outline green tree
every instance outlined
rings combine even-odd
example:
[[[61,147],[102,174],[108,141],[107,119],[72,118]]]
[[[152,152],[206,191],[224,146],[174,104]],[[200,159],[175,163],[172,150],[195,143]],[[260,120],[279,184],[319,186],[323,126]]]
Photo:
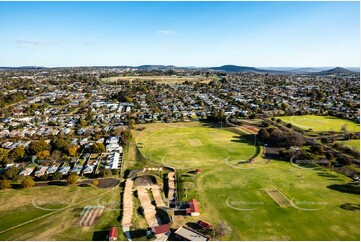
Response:
[[[55,172],[53,175],[53,180],[61,180],[63,176],[63,174],[59,172]]]
[[[36,155],[39,160],[43,160],[49,157],[50,155],[50,151],[48,150],[44,150],[39,152],[36,154]]]
[[[105,148],[103,143],[94,143],[91,150],[92,150],[93,153],[100,153],[105,152],[106,149]]]
[[[104,170],[100,171],[99,175],[102,177],[107,177],[111,176],[112,173],[110,169],[102,169]]]
[[[8,179],[11,180],[19,173],[19,169],[14,165],[12,166],[11,166],[4,171],[6,172],[3,172],[4,176]]]
[[[133,98],[129,97],[130,96],[125,96],[125,101],[131,103],[129,102],[133,102]]]
[[[29,147],[28,152],[29,150],[30,155],[35,155],[39,152],[45,150],[50,150],[51,146],[44,141],[42,140],[39,141],[35,141],[30,144]]]
[[[67,182],[71,185],[72,185],[76,184],[78,180],[78,176],[74,174],[70,175],[67,179]]]
[[[67,154],[72,157],[74,157],[76,155],[77,151],[77,147],[74,145],[72,145],[68,147],[67,150]]]
[[[18,160],[24,157],[25,153],[25,150],[23,146],[19,146],[14,149],[10,151],[9,156],[11,159]]]
[[[59,150],[64,152],[69,145],[70,143],[69,139],[59,138],[57,138],[53,140],[52,145],[53,150]]]
[[[130,129],[134,129],[135,124],[135,120],[134,119],[130,119],[129,122],[129,127]]]
[[[30,188],[34,186],[35,184],[34,180],[30,177],[27,177],[22,181],[21,186],[24,188]]]
[[[79,127],[83,127],[82,128],[87,126],[87,122],[85,120],[81,119],[79,121]]]
[[[326,159],[330,160],[330,161],[334,159],[335,158],[333,154],[329,152],[325,154]]]
[[[0,181],[0,190],[4,190],[10,188],[11,188],[11,182],[9,180],[5,179],[1,180]]]
[[[9,150],[1,148],[0,149],[0,164],[4,164],[5,158],[7,158],[9,154]]]
[[[249,117],[249,119],[254,119],[258,118],[257,114],[256,113],[252,113]]]

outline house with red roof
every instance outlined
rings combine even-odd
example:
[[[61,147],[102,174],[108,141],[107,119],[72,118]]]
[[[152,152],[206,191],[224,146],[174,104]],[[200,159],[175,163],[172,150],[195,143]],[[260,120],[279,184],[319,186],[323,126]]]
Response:
[[[164,225],[160,225],[158,226],[152,227],[152,230],[154,234],[164,234],[169,235],[171,233],[170,228],[168,224],[162,224]]]
[[[186,214],[192,216],[198,216],[200,215],[198,205],[198,203],[196,199],[191,199],[188,204],[189,204],[189,208],[186,208]]]

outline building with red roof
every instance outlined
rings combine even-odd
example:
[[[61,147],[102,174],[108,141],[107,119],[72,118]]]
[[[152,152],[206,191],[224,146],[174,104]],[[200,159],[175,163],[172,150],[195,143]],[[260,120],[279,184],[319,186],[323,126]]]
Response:
[[[186,208],[186,214],[192,216],[198,216],[200,215],[198,205],[198,203],[196,199],[191,199],[189,202],[189,208]]]
[[[108,240],[111,241],[115,241],[117,240],[118,232],[118,228],[114,227],[113,226],[110,230],[108,237]]]
[[[163,224],[165,225],[161,225],[153,227],[152,226],[152,231],[156,234],[165,234],[167,235],[171,233],[170,228],[168,224]]]

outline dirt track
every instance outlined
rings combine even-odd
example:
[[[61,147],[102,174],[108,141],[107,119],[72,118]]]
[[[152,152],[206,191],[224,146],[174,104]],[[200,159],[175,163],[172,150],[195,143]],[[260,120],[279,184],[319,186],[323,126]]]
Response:
[[[138,196],[139,199],[144,210],[145,219],[150,227],[161,225],[160,224],[156,216],[156,207],[150,202],[152,202],[149,195],[147,190],[146,187],[142,186],[137,186]]]
[[[168,198],[170,202],[174,200],[174,198],[175,192],[174,194],[175,188],[175,181],[174,176],[175,178],[175,173],[173,172],[169,172],[168,175],[168,188],[169,186],[168,194]]]
[[[128,178],[126,181],[124,190],[123,205],[123,214],[122,225],[125,226],[129,226],[131,225],[132,217],[133,206],[132,199],[132,194],[133,180]]]

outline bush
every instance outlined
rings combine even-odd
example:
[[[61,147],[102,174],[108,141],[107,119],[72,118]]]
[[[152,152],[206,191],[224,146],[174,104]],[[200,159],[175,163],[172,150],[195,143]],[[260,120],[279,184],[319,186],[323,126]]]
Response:
[[[10,167],[3,172],[3,174],[7,179],[11,180],[19,173],[19,169],[14,165]]]
[[[9,180],[5,179],[4,180],[0,180],[0,190],[4,190],[10,188],[11,188],[11,182]]]
[[[104,169],[98,174],[102,177],[107,177],[111,176],[112,173],[110,169]]]
[[[67,182],[71,185],[72,185],[76,184],[78,180],[78,176],[73,174],[74,175],[70,175],[67,179]]]
[[[59,172],[57,172],[53,174],[53,180],[61,180],[63,176],[63,174]]]
[[[329,139],[323,137],[322,139],[321,137],[321,142],[326,144],[329,143]]]
[[[92,185],[97,186],[99,185],[99,181],[97,180],[93,180],[92,183]]]
[[[215,227],[214,229],[216,236],[222,236],[227,235],[232,233],[232,228],[228,225],[229,224],[225,221],[221,222],[218,222]]]
[[[18,183],[20,183],[26,178],[22,175],[15,175],[12,180],[12,181]]]
[[[117,175],[118,173],[118,169],[112,169],[111,171],[112,175]]]
[[[44,174],[44,175],[39,177],[39,180],[42,181],[47,181],[49,177],[49,175],[48,174]]]
[[[26,177],[21,184],[22,187],[25,188],[30,188],[34,186],[35,184],[34,180],[30,177]]]

